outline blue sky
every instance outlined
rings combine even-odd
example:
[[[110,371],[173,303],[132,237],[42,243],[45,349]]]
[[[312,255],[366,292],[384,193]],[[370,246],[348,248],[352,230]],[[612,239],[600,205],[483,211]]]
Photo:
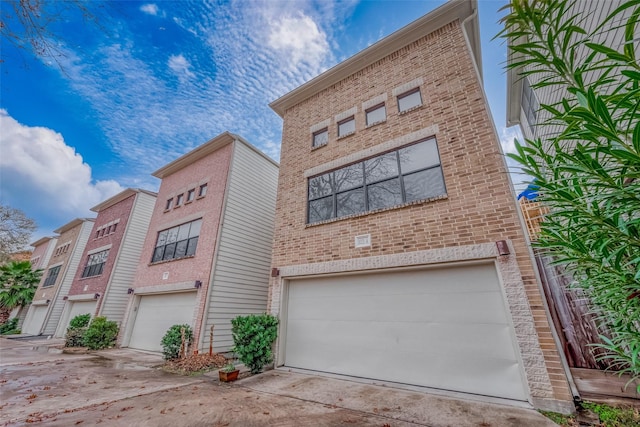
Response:
[[[150,175],[153,171],[226,130],[240,134],[275,159],[279,158],[282,121],[267,104],[336,64],[441,5],[443,1],[349,1],[307,0],[284,1],[162,1],[148,2],[127,1],[106,3],[88,3],[98,22],[86,22],[79,13],[65,13],[49,28],[61,36],[51,40],[58,50],[55,59],[33,57],[3,40],[0,89],[0,202],[23,210],[40,225],[32,240],[45,235],[76,217],[95,216],[88,209],[129,186],[157,191],[160,181]],[[506,78],[502,67],[507,53],[503,41],[490,41],[498,31],[499,8],[507,1],[479,0],[479,4],[485,89],[500,139],[507,150],[511,150],[516,129],[505,129]]]

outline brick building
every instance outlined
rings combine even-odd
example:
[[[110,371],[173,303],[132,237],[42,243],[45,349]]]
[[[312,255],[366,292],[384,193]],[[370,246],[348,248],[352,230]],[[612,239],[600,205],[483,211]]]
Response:
[[[272,102],[271,106],[284,120],[272,265],[277,276],[271,279],[269,307],[281,319],[275,365],[463,393],[564,412],[573,411],[572,398],[544,305],[501,150],[483,92],[476,0],[453,0]]]

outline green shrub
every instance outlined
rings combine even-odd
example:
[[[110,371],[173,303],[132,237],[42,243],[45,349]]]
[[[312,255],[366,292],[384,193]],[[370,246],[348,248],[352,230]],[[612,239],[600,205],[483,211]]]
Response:
[[[193,338],[193,333],[191,327],[187,324],[171,326],[162,339],[161,343],[163,350],[163,355],[165,360],[177,359],[180,355],[180,350],[182,343],[182,330],[184,327],[185,333],[185,340],[187,345],[191,345]]]
[[[84,336],[87,330],[87,326],[83,327],[74,327],[76,328],[69,327],[66,332],[65,339],[65,347],[82,347],[83,345]]]
[[[69,324],[69,328],[79,328],[88,326],[89,323],[91,318],[91,315],[87,313],[88,314],[83,314],[75,316],[70,322]]]
[[[20,330],[17,328],[18,322],[19,321],[18,317],[16,317],[12,319],[1,325],[0,326],[0,335],[6,335],[19,334]]]
[[[106,317],[95,317],[89,325],[84,335],[83,341],[83,345],[93,350],[103,349],[114,345],[119,330],[117,323],[106,319]]]
[[[231,320],[234,345],[234,351],[242,362],[250,369],[251,373],[256,374],[261,372],[264,366],[272,362],[272,346],[277,336],[277,331],[278,319],[272,315],[266,314],[259,315],[239,316]]]

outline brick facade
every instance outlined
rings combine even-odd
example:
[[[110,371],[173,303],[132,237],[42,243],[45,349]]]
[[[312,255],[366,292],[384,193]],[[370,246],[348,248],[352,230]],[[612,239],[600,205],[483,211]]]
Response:
[[[428,254],[426,263],[473,259],[470,248],[495,246],[496,241],[507,240],[512,250],[510,255],[501,257],[497,253],[485,255],[498,263],[519,342],[533,404],[539,407],[552,407],[547,402],[571,402],[571,394],[550,327],[508,177],[508,173],[472,57],[459,22],[452,22],[442,27],[285,109],[273,253],[273,266],[280,269],[280,277],[272,278],[270,292],[270,311],[278,315],[283,276],[349,271],[357,264],[366,269],[415,264],[412,259]],[[308,225],[306,221],[307,203],[307,177],[362,159],[386,146],[390,148],[418,140],[425,136],[436,137],[446,186],[446,197]],[[395,96],[410,87],[420,87],[422,106],[399,114]],[[372,99],[386,99],[386,122],[367,127],[364,109]],[[356,132],[338,140],[336,115],[355,108]],[[328,123],[329,142],[315,150],[311,148],[312,128]],[[371,233],[371,247],[354,248],[354,236]]]

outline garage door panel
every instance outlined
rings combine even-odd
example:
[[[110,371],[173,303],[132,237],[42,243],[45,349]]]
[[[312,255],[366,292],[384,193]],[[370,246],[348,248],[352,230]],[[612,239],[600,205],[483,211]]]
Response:
[[[34,335],[38,335],[43,327],[44,321],[48,311],[48,306],[44,305],[40,306],[32,306],[31,308],[32,312],[27,320],[23,328],[23,332],[29,334]]]
[[[525,400],[527,396],[511,325],[493,264],[460,267],[303,279],[289,282],[285,350],[285,365],[293,367],[502,397]],[[400,365],[403,369],[388,369]]]
[[[129,347],[152,351],[162,351],[161,342],[162,338],[170,327],[176,324],[187,324],[191,325],[195,306],[196,292],[183,292],[181,293],[175,293],[156,295],[144,295],[140,297],[136,316],[129,343]]]

